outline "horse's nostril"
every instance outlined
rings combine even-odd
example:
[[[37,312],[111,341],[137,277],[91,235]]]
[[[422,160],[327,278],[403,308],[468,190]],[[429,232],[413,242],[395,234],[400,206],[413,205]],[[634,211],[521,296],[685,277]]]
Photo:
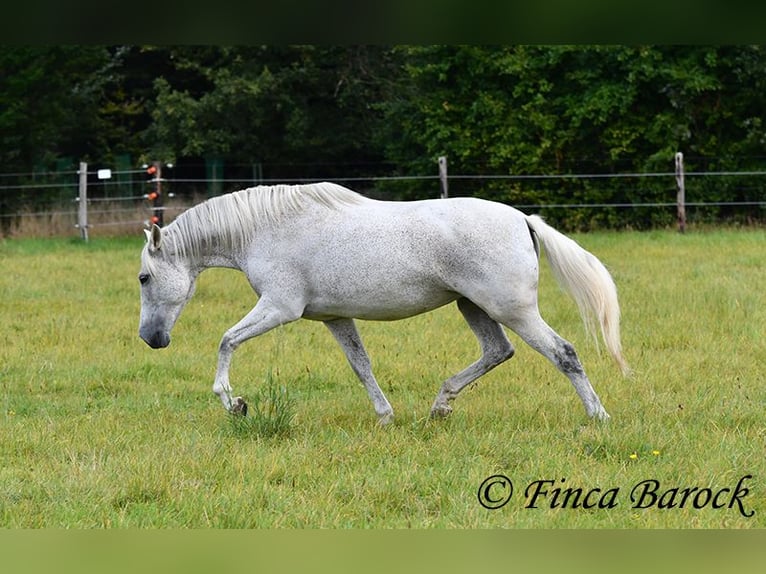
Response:
[[[166,332],[157,331],[149,335],[144,334],[140,334],[141,339],[145,341],[150,347],[155,349],[167,347],[170,342],[170,335]]]

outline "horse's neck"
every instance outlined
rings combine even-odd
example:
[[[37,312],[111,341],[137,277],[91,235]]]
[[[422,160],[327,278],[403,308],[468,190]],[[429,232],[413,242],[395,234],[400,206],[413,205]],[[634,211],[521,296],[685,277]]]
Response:
[[[239,250],[226,247],[219,241],[215,238],[211,238],[202,241],[195,247],[176,245],[176,256],[185,260],[188,267],[194,270],[198,273],[208,268],[214,268],[218,267],[236,269],[241,269],[239,261],[241,260]]]
[[[194,264],[199,271],[209,268],[227,268],[241,270],[241,266],[237,258],[233,256],[233,253],[229,253],[226,257],[222,254],[209,254],[198,257]]]

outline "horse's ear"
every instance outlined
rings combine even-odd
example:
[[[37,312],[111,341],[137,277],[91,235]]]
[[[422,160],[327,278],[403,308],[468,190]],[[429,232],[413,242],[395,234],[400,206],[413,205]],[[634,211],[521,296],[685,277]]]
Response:
[[[150,230],[145,230],[150,253],[151,252],[158,251],[160,248],[162,236],[160,227],[154,224]]]

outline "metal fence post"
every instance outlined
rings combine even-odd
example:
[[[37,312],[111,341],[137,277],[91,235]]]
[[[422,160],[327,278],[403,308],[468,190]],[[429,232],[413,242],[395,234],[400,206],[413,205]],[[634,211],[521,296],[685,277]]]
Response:
[[[79,195],[78,218],[78,225],[82,239],[87,242],[88,240],[88,222],[87,199],[87,162],[79,162]]]

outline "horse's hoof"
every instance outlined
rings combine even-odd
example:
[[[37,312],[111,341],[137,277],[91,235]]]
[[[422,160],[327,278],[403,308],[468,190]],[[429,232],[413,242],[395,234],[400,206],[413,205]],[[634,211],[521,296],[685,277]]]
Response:
[[[590,414],[590,417],[595,420],[602,421],[607,421],[610,419],[610,415],[607,412],[603,407],[604,406],[599,406],[594,412]]]
[[[394,422],[394,416],[393,412],[390,412],[380,416],[378,421],[380,426],[386,426]]]
[[[431,410],[431,418],[445,418],[449,416],[453,411],[452,407],[447,404],[441,405],[435,405]]]
[[[240,397],[236,397],[233,399],[233,403],[230,409],[230,413],[234,415],[246,417],[248,408],[247,403]]]

